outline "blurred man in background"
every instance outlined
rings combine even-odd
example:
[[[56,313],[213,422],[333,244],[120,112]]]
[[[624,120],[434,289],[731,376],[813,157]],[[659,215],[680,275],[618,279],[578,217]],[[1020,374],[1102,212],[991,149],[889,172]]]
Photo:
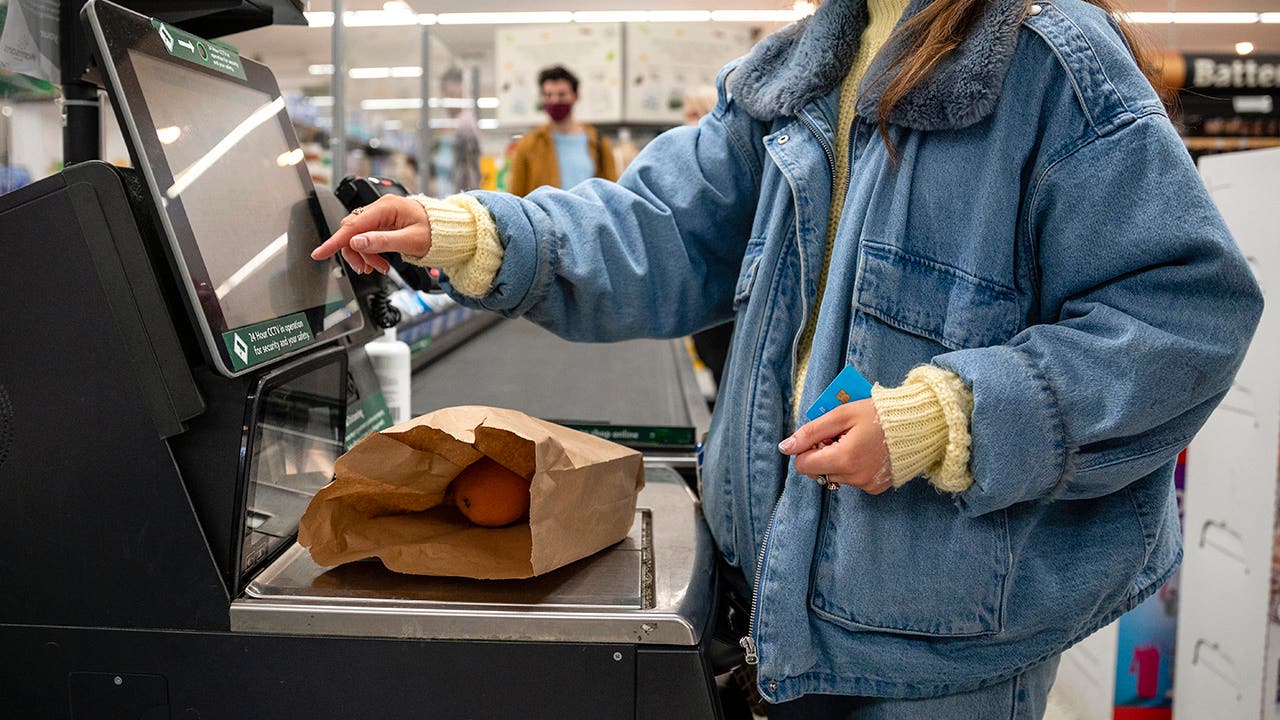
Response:
[[[578,98],[579,79],[562,66],[554,66],[540,71],[539,82],[542,106],[551,121],[525,135],[517,145],[508,176],[508,192],[522,196],[543,185],[568,188],[594,176],[612,181],[617,179],[613,153],[608,141],[591,126],[576,120],[572,110]]]

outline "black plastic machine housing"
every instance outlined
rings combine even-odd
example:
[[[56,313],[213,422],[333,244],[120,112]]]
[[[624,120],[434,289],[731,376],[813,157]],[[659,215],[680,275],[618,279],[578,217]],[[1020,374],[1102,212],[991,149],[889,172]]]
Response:
[[[23,591],[0,593],[0,622],[227,629],[226,604],[252,568],[241,562],[248,487],[247,464],[257,430],[256,401],[268,388],[330,363],[340,365],[330,393],[336,408],[345,407],[345,351],[335,344],[295,362],[229,380],[209,369],[199,350],[185,305],[169,278],[173,278],[133,172],[90,161],[0,198],[0,261],[8,267],[56,268],[60,283],[40,287],[9,281],[0,284],[0,305],[9,317],[0,327],[0,437],[9,438],[0,468],[1,547],[26,549],[2,554],[0,586]],[[342,416],[335,412],[335,432],[340,432]]]

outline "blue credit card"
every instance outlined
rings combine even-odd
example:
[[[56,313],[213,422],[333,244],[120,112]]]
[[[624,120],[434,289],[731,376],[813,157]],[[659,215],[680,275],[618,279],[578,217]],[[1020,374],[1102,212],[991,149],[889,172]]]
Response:
[[[806,414],[809,421],[814,420],[842,404],[859,400],[871,398],[871,384],[851,365],[847,365],[828,386],[808,410]]]

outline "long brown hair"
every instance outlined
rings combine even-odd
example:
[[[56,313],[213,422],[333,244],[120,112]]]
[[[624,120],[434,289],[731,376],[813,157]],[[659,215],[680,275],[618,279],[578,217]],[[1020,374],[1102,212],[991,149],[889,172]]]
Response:
[[[894,32],[903,34],[905,49],[885,72],[891,77],[879,102],[878,108],[880,132],[896,160],[896,152],[888,134],[888,117],[895,106],[967,38],[973,26],[992,0],[942,0],[931,3]],[[1086,0],[1113,16],[1133,52],[1139,66],[1166,102],[1168,98],[1146,41],[1119,14],[1118,0]],[[1028,11],[1032,0],[1026,0]]]

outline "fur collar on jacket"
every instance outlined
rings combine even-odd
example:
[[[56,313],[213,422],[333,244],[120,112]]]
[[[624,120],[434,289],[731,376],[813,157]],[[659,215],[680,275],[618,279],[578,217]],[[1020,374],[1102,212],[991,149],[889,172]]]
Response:
[[[825,0],[813,15],[762,40],[733,72],[729,82],[735,101],[761,121],[792,115],[809,102],[832,91],[840,83],[853,60],[869,18],[865,0]],[[1028,0],[992,0],[963,43],[893,109],[888,122],[920,130],[954,129],[974,124],[994,110],[1017,41],[1019,28],[1027,12]],[[887,41],[866,72],[859,90],[857,113],[866,119],[878,119],[877,106],[888,80],[884,72],[901,52],[902,40],[895,34]],[[910,18],[934,0],[911,0],[902,18]]]

